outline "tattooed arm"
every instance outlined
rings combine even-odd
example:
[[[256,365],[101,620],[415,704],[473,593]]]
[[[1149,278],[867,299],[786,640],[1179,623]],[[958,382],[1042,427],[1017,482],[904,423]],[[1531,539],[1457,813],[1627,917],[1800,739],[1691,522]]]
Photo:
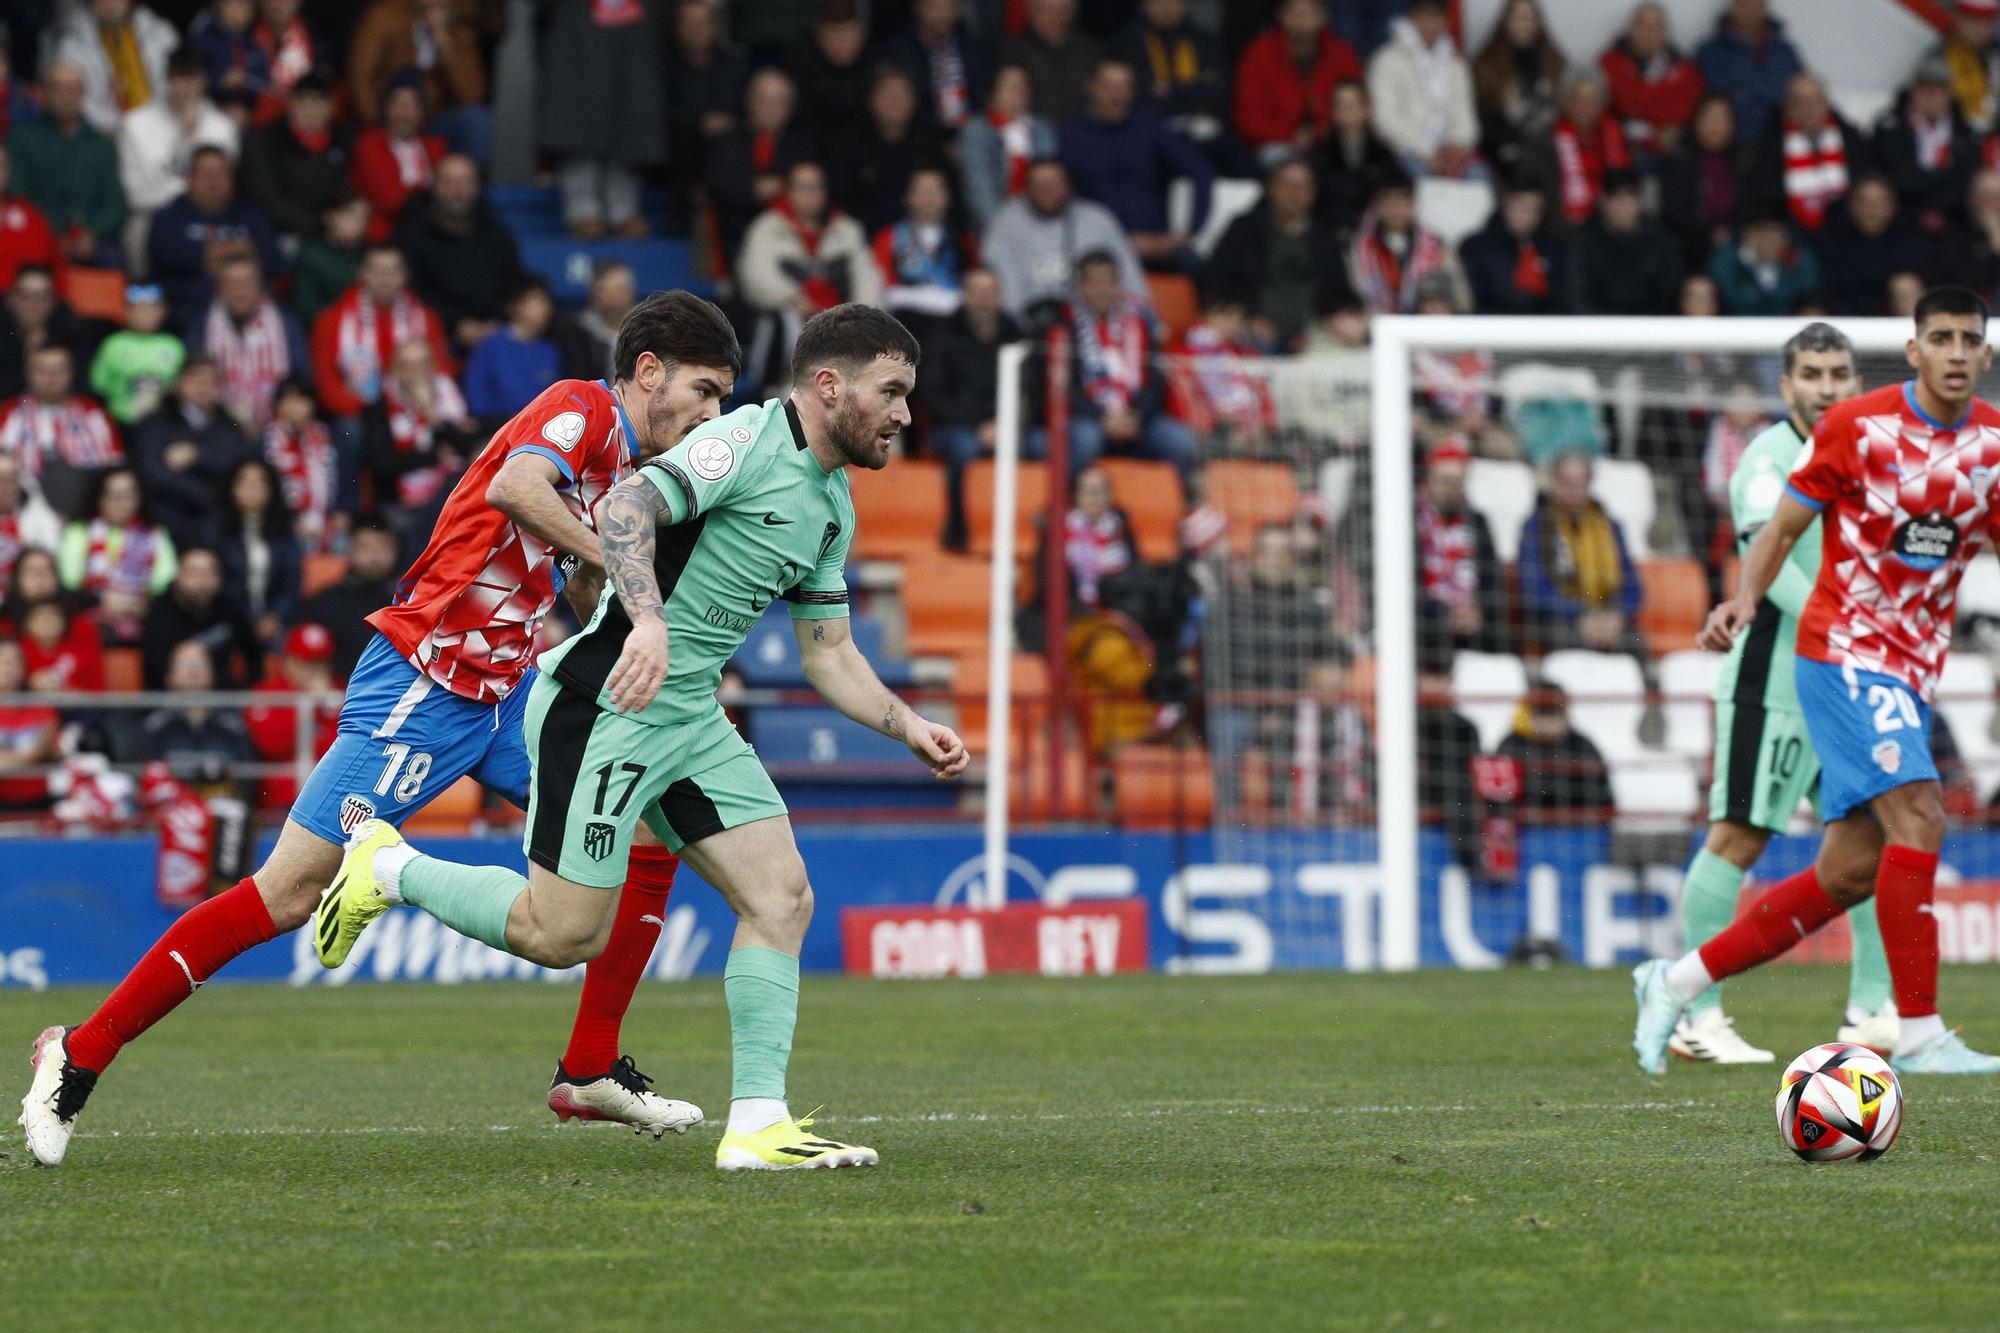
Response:
[[[956,778],[964,771],[969,757],[959,738],[950,728],[925,720],[886,687],[852,640],[849,620],[843,617],[793,621],[805,675],[814,688],[831,704],[852,721],[904,742],[942,781]]]
[[[658,526],[668,515],[667,504],[657,489],[643,477],[633,476],[615,486],[601,503],[597,513],[598,535],[606,574],[632,627],[605,685],[612,703],[621,713],[641,710],[651,703],[666,678],[668,666],[668,638],[663,599],[654,566]]]

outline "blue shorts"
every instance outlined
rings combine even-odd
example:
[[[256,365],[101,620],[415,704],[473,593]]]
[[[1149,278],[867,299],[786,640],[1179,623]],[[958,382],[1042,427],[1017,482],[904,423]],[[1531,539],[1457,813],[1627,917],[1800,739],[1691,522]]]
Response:
[[[525,809],[530,766],[522,735],[522,720],[534,674],[532,670],[498,705],[464,699],[423,675],[378,634],[369,642],[348,682],[334,744],[316,765],[291,808],[291,819],[332,843],[342,844],[348,831],[371,816],[398,825],[466,774]]]
[[[1795,677],[1800,705],[1821,764],[1820,804],[1823,821],[1834,822],[1896,787],[1939,778],[1930,747],[1931,710],[1910,686],[1893,676],[1798,657]]]

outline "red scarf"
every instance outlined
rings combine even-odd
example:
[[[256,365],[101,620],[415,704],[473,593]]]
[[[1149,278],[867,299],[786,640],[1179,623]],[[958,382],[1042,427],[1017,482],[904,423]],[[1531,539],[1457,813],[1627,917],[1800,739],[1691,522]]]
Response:
[[[1582,223],[1594,212],[1606,170],[1630,167],[1630,159],[1622,130],[1607,114],[1600,119],[1592,135],[1588,138],[1567,119],[1559,121],[1554,130],[1554,142],[1561,178],[1561,201],[1564,217],[1572,224]]]
[[[1477,593],[1476,542],[1472,525],[1465,511],[1454,515],[1442,515],[1426,500],[1420,500],[1418,512],[1418,527],[1424,597],[1454,608],[1469,604]]]
[[[777,141],[775,134],[767,132],[758,132],[753,134],[751,149],[753,169],[755,173],[761,174],[769,171],[776,157]]]
[[[393,376],[383,382],[383,401],[392,445],[398,454],[433,454],[435,447],[435,426],[464,418],[467,409],[462,395],[450,377],[439,373],[432,381],[432,409],[428,414],[406,399]],[[417,509],[429,501],[452,480],[453,469],[441,462],[405,473],[398,480],[398,496],[404,506]]]
[[[771,207],[789,224],[797,236],[809,260],[816,260],[826,229],[839,215],[838,210],[830,207],[822,223],[817,227],[810,226],[797,217],[786,197],[780,195]],[[821,265],[813,264],[801,281],[801,291],[820,312],[842,303],[845,297],[839,287],[827,277]]]
[[[1817,132],[1809,133],[1787,124],[1783,127],[1784,185],[1789,211],[1801,226],[1815,230],[1820,227],[1832,202],[1846,193],[1849,180],[1844,140],[1838,123],[1830,118]]]
[[[88,543],[81,584],[82,591],[93,593],[110,591],[144,595],[150,587],[156,544],[155,531],[146,525],[135,523],[114,529],[101,518],[89,523],[87,531]],[[111,548],[114,531],[123,541],[115,555]]]
[[[337,359],[343,379],[354,393],[365,402],[373,402],[379,394],[385,368],[390,364],[395,347],[406,341],[429,338],[423,306],[409,293],[400,293],[386,313],[369,299],[362,287],[351,287],[338,303],[337,338]]]
[[[267,419],[277,384],[287,375],[301,368],[292,366],[285,322],[275,303],[265,297],[252,317],[239,326],[219,299],[212,305],[204,326],[205,347],[221,369],[224,399],[255,429]]]
[[[1009,198],[1017,197],[1025,188],[1032,156],[1032,124],[1026,116],[1009,120],[996,110],[988,110],[987,117],[995,131],[1005,155],[1007,171],[1005,195]]]
[[[1131,407],[1145,386],[1151,333],[1143,310],[1126,294],[1121,293],[1109,313],[1099,318],[1079,302],[1072,306],[1071,319],[1082,375],[1084,395],[1102,411]]]
[[[273,422],[263,437],[263,453],[278,474],[285,506],[294,514],[300,542],[309,550],[320,551],[326,548],[326,518],[333,504],[335,485],[335,457],[327,427],[315,421],[298,432],[280,422]]]
[[[281,33],[274,32],[268,20],[260,17],[252,29],[252,38],[264,51],[268,59],[274,91],[287,94],[299,78],[314,66],[314,50],[309,32],[302,19],[294,19]]]
[[[1099,588],[1103,579],[1126,569],[1131,563],[1132,553],[1123,522],[1114,510],[1093,521],[1080,510],[1074,509],[1068,514],[1065,525],[1065,557],[1076,584],[1078,600],[1093,607],[1099,602]]]
[[[1416,291],[1424,277],[1436,272],[1449,272],[1447,249],[1435,234],[1419,226],[1413,228],[1407,248],[1401,257],[1383,240],[1378,215],[1371,208],[1358,223],[1352,244],[1356,284],[1363,299],[1373,311],[1385,313],[1414,313],[1417,304]]]
[[[1546,259],[1531,240],[1522,240],[1519,244],[1517,260],[1513,275],[1513,281],[1516,289],[1526,295],[1538,298],[1546,298],[1550,292],[1549,270]]]

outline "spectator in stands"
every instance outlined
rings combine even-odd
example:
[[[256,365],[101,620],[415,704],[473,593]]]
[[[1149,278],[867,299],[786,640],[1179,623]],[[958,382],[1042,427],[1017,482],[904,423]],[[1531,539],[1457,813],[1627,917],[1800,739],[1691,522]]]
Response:
[[[1808,249],[1794,243],[1786,217],[1769,212],[1753,210],[1747,215],[1737,245],[1716,248],[1708,270],[1715,282],[1725,311],[1734,315],[1788,315],[1794,313],[1800,303],[1819,289],[1820,271],[1815,255]]]
[[[39,114],[35,90],[26,80],[14,76],[11,51],[7,43],[0,41],[0,138],[6,137],[16,126],[30,122]],[[39,52],[39,40],[29,41],[24,36],[22,46],[31,51]]]
[[[1602,55],[1599,63],[1608,84],[1610,111],[1621,122],[1629,146],[1638,154],[1658,154],[1675,151],[1704,91],[1703,80],[1693,61],[1672,45],[1664,7],[1656,0],[1648,0],[1635,8],[1622,38]]]
[[[553,6],[544,13],[538,44],[537,144],[542,154],[556,161],[565,224],[572,236],[586,240],[608,233],[641,238],[650,230],[640,210],[640,178],[667,161],[667,104],[659,73],[655,34],[659,25],[656,0],[620,0],[607,4]],[[490,290],[494,307],[511,282]]]
[[[57,232],[67,257],[78,264],[120,263],[119,240],[126,213],[126,202],[119,177],[117,151],[111,139],[90,125],[82,113],[85,93],[83,73],[73,64],[55,64],[44,75],[42,115],[13,125],[7,142],[12,156],[12,186],[39,207]]]
[[[948,507],[943,540],[948,549],[964,550],[968,539],[962,492],[964,471],[974,460],[993,451],[996,427],[994,420],[998,398],[998,354],[1001,347],[1024,337],[1018,324],[1003,310],[1000,280],[990,267],[968,268],[962,279],[963,300],[956,313],[944,321],[933,341],[924,344],[937,388],[931,397],[931,446],[946,466]],[[1038,419],[1039,396],[1030,389],[1023,407],[1024,427]]]
[[[26,481],[19,460],[9,453],[0,453],[0,588],[11,584],[16,565],[25,549],[36,548],[53,552],[60,541],[61,524],[55,512]]]
[[[2000,169],[1985,168],[1974,175],[1967,194],[1964,225],[1944,245],[1939,265],[1949,280],[1959,282],[1991,299],[2000,292]]]
[[[1697,49],[1694,62],[1706,86],[1729,98],[1740,132],[1750,143],[1758,141],[1787,95],[1788,82],[1805,68],[1802,60],[1784,33],[1783,25],[1769,15],[1767,0],[1730,0],[1712,36]]]
[[[1055,125],[1065,124],[1082,109],[1084,89],[1091,69],[1102,53],[1096,41],[1076,26],[1076,0],[1026,0],[1026,26],[1003,39],[999,54],[999,63],[1019,65],[1027,71],[1034,94],[1037,111]]]
[[[943,321],[956,311],[961,299],[963,274],[974,260],[969,240],[951,226],[952,204],[948,173],[942,168],[923,168],[912,174],[906,192],[903,216],[874,235],[873,251],[884,285],[882,304],[914,331],[921,346],[929,344]]]
[[[1702,487],[1714,513],[1723,514],[1731,511],[1729,495],[1730,482],[1750,444],[1772,424],[1755,384],[1740,380],[1730,387],[1718,410],[1711,415],[1709,432],[1702,460]]]
[[[704,181],[712,145],[736,128],[743,101],[748,66],[740,53],[720,40],[719,21],[714,8],[707,4],[681,3],[673,7],[672,31],[666,60],[660,79],[666,99],[669,180],[677,196],[684,196]]]
[[[1603,652],[1630,652],[1647,664],[1647,650],[1635,624],[1642,593],[1624,536],[1616,522],[1591,495],[1593,463],[1589,454],[1578,452],[1561,455],[1550,469],[1550,485],[1522,531],[1518,569],[1523,628],[1528,641],[1544,650],[1580,648]]]
[[[1407,17],[1393,24],[1391,40],[1370,59],[1368,80],[1377,131],[1399,153],[1406,171],[1416,176],[1482,177],[1487,173],[1476,152],[1479,135],[1470,68],[1451,37],[1446,0],[1413,0]]]
[[[1456,435],[1442,438],[1426,451],[1416,516],[1417,560],[1420,583],[1420,612],[1434,616],[1441,631],[1455,648],[1489,651],[1505,651],[1507,585],[1485,517],[1466,501],[1466,483],[1473,452],[1468,441]]]
[[[765,324],[758,341],[769,350],[763,367],[745,366],[748,383],[774,385],[785,382],[792,344],[803,321],[846,301],[881,304],[884,282],[862,227],[829,201],[825,173],[813,162],[796,163],[788,173],[785,193],[751,225],[736,265],[740,296]]]
[[[50,342],[29,354],[26,392],[0,411],[0,452],[15,456],[28,480],[58,512],[73,511],[83,499],[94,475],[124,460],[119,432],[99,404],[75,391],[74,359],[68,347]]]
[[[291,513],[296,537],[304,554],[331,551],[347,527],[348,514],[336,507],[340,484],[337,457],[329,430],[318,418],[316,402],[307,383],[297,375],[282,380],[274,393],[272,417],[261,439],[261,453],[277,473],[285,508]],[[540,383],[553,381],[553,374]]]
[[[329,66],[333,61],[323,58],[321,43],[302,14],[303,0],[260,0],[259,15],[252,29],[253,38],[262,50],[271,73],[270,96],[274,99],[289,98],[299,81],[309,74]]]
[[[1835,203],[1845,195],[1852,178],[1868,170],[1870,155],[1866,140],[1832,108],[1820,79],[1808,73],[1798,73],[1788,82],[1782,108],[1764,135],[1751,173],[1752,189],[1760,191],[1765,206],[1775,204],[1788,212],[1794,224],[1809,233],[1817,232]]]
[[[1477,727],[1454,708],[1452,673],[1454,657],[1451,637],[1428,607],[1418,618],[1417,667],[1417,752],[1419,759],[1419,802],[1425,821],[1442,825],[1451,843],[1453,860],[1480,879],[1514,879],[1504,873],[1508,858],[1496,855],[1487,834],[1485,802],[1473,768],[1484,752]]]
[[[311,374],[311,364],[302,332],[295,318],[268,294],[255,258],[239,254],[222,262],[216,272],[216,297],[190,326],[190,346],[212,358],[220,372],[223,408],[254,434],[268,421],[277,384],[289,376]]]
[[[1461,243],[1460,254],[1473,299],[1473,309],[1482,314],[1541,315],[1567,313],[1572,299],[1569,247],[1546,223],[1546,198],[1536,183],[1514,180],[1503,189],[1498,207],[1482,230]]]
[[[370,516],[358,520],[351,530],[347,567],[343,579],[306,599],[300,607],[300,618],[328,627],[336,644],[331,668],[340,679],[349,677],[374,632],[365,617],[391,604],[400,567],[396,537],[381,520]]]
[[[59,573],[65,588],[94,598],[99,623],[109,642],[119,645],[137,643],[148,599],[163,592],[172,580],[178,558],[172,538],[155,522],[136,470],[122,465],[97,473],[87,496],[64,529],[58,554]]]
[[[163,762],[180,781],[211,785],[231,782],[235,769],[256,759],[242,716],[232,709],[177,703],[155,709],[144,715],[133,758],[149,762]],[[206,644],[196,638],[173,645],[161,685],[177,694],[198,694],[236,683],[224,681]]]
[[[365,130],[356,141],[348,178],[350,186],[367,201],[372,211],[366,235],[370,245],[388,241],[410,196],[431,186],[436,164],[447,150],[443,137],[423,132],[424,100],[421,80],[406,74],[393,79],[383,97],[381,123]],[[392,5],[400,0],[379,0]]]
[[[358,194],[345,193],[321,210],[320,234],[303,237],[293,267],[293,308],[304,327],[311,328],[324,310],[333,304],[356,281],[366,251],[365,242],[372,216],[369,202]]]
[[[432,110],[431,132],[442,136],[453,150],[464,153],[483,165],[487,161],[491,132],[487,76],[477,33],[468,16],[458,12],[452,0],[376,0],[354,31],[346,68],[352,109],[364,125],[387,124],[389,92],[412,71],[417,76],[424,106]],[[573,85],[563,95],[576,97],[580,90]],[[620,126],[620,135],[638,129],[634,126]]]
[[[585,308],[558,325],[555,336],[564,377],[584,379],[609,378],[613,373],[616,336],[625,314],[637,301],[636,283],[630,266],[619,260],[600,261],[593,273]]]
[[[245,727],[258,759],[265,763],[294,765],[301,758],[311,762],[330,749],[337,733],[343,677],[334,670],[335,642],[326,625],[304,620],[289,630],[264,677],[253,687],[256,693],[288,696],[284,702],[255,703],[244,712]],[[293,776],[266,777],[261,784],[260,805],[269,810],[287,810],[298,793]],[[307,732],[301,737],[297,705],[288,697],[301,693],[313,694]]]
[[[827,0],[820,6],[810,34],[789,53],[784,66],[790,77],[785,90],[811,109],[812,122],[820,139],[843,138],[859,131],[866,118],[868,31],[855,0]],[[759,165],[780,179],[792,160],[815,154],[809,143],[784,160]],[[778,191],[774,188],[744,215],[742,226]]]
[[[1309,152],[1326,138],[1331,128],[1333,90],[1340,82],[1361,78],[1362,70],[1356,51],[1327,27],[1325,8],[1314,0],[1280,0],[1271,25],[1245,47],[1236,66],[1232,122],[1239,138],[1266,163],[1293,152]]]
[[[797,98],[792,80],[780,70],[765,68],[752,75],[746,87],[744,124],[715,141],[710,153],[707,186],[725,254],[734,256],[751,222],[782,193],[786,174],[797,162],[815,159],[812,134],[795,120]],[[814,107],[814,123],[820,123],[820,109]]]
[[[133,430],[131,457],[157,516],[178,546],[205,543],[214,517],[216,491],[239,463],[254,454],[254,447],[237,422],[222,406],[222,375],[212,358],[199,354],[188,357],[176,378],[174,392]]]
[[[1497,753],[1518,763],[1522,780],[1519,807],[1523,814],[1549,823],[1603,822],[1611,816],[1613,801],[1606,764],[1594,743],[1570,726],[1567,695],[1557,686],[1544,682],[1533,691],[1518,713],[1513,730],[1502,740]]]
[[[1146,108],[1136,106],[1137,86],[1133,68],[1114,60],[1101,60],[1093,69],[1088,86],[1086,111],[1060,128],[1061,153],[1077,193],[1108,208],[1124,228],[1135,251],[1147,266],[1185,273],[1198,272],[1200,261],[1191,248],[1190,233],[1201,230],[1210,206],[1214,172],[1200,149]],[[1167,212],[1168,186],[1175,178],[1186,178],[1194,188],[1194,205],[1187,232],[1173,230]]]
[[[20,270],[27,265],[45,266],[56,279],[59,287],[67,282],[67,256],[50,221],[30,199],[11,191],[10,152],[5,142],[0,140],[0,286],[11,287]]]
[[[1897,272],[1931,269],[1935,263],[1929,243],[1902,215],[1895,190],[1885,177],[1870,174],[1855,180],[1843,204],[1824,226],[1813,244],[1822,269],[1826,301],[1832,313],[1843,315],[1876,315],[1886,313],[1888,278]]]
[[[52,344],[69,349],[77,365],[86,365],[98,344],[92,327],[81,320],[60,300],[51,271],[44,265],[23,266],[8,289],[0,316],[0,399],[18,396],[26,382],[28,363],[34,352]]]
[[[1233,290],[1212,288],[1205,295],[1200,318],[1180,338],[1177,357],[1168,367],[1174,411],[1196,435],[1224,454],[1262,456],[1269,453],[1277,423],[1270,368],[1257,364],[1271,349],[1252,332],[1250,309],[1245,297]]]
[[[1162,351],[1161,332],[1148,307],[1121,287],[1119,262],[1112,254],[1097,252],[1084,255],[1077,264],[1075,293],[1065,313],[1072,335],[1072,418],[1070,424],[1070,466],[1074,473],[1108,452],[1170,462],[1186,473],[1193,465],[1195,442],[1190,431],[1166,410],[1166,378],[1159,360]]]
[[[297,238],[320,234],[323,213],[345,196],[352,149],[345,130],[334,123],[331,89],[324,77],[311,71],[295,80],[288,95],[284,115],[250,131],[245,138],[242,171],[245,196],[265,213],[278,233]]]
[[[426,533],[450,488],[483,440],[455,382],[439,370],[431,347],[420,338],[398,345],[380,396],[363,415],[364,448],[379,499],[389,502],[406,535]]]
[[[97,693],[105,689],[102,640],[94,616],[73,610],[65,601],[49,599],[25,603],[17,620],[28,686],[38,694],[69,691]]]
[[[1405,175],[1392,148],[1374,130],[1367,86],[1356,79],[1337,84],[1333,93],[1331,131],[1313,158],[1318,179],[1318,211],[1345,243],[1385,180]]]
[[[992,77],[992,53],[964,21],[959,0],[913,0],[911,26],[890,39],[883,50],[886,57],[906,69],[915,81],[922,121],[953,138],[987,101]]]
[[[981,243],[985,259],[999,275],[1008,311],[1025,325],[1039,327],[1053,319],[1055,307],[1067,296],[1081,256],[1100,251],[1115,256],[1125,291],[1136,297],[1147,292],[1143,269],[1115,217],[1101,205],[1072,197],[1067,168],[1058,160],[1039,160],[1030,165],[1023,195],[1005,202],[995,213]]]
[[[507,321],[474,348],[464,372],[464,391],[469,411],[487,427],[496,429],[529,403],[543,388],[562,378],[560,354],[549,336],[556,309],[546,281],[532,275],[519,281],[509,295],[506,308]]]
[[[1427,278],[1439,274],[1449,279],[1460,309],[1470,303],[1464,276],[1447,241],[1417,224],[1413,183],[1406,175],[1385,179],[1353,233],[1348,259],[1354,288],[1374,313],[1415,313],[1419,289]]]
[[[1136,16],[1111,48],[1111,55],[1139,73],[1139,93],[1146,106],[1196,143],[1212,145],[1229,121],[1229,73],[1222,48],[1213,35],[1188,19],[1186,0],[1141,0]]]
[[[91,605],[88,598],[65,589],[61,583],[55,550],[59,542],[59,538],[47,547],[29,546],[20,551],[7,585],[4,598],[0,598],[0,639],[19,633],[28,608],[45,601],[56,601],[66,613],[87,615]]]
[[[468,157],[454,153],[439,161],[432,189],[411,199],[398,226],[394,241],[411,269],[415,294],[438,313],[453,343],[471,349],[493,333],[505,317],[506,295],[520,283],[524,272],[514,235],[483,195],[477,165]]]
[[[1646,216],[1639,177],[1628,169],[1606,172],[1597,214],[1574,233],[1575,308],[1578,313],[1617,315],[1665,315],[1673,313],[1678,303],[1683,269],[1679,246],[1661,225]]]
[[[1030,163],[1055,156],[1058,150],[1057,132],[1031,110],[1031,91],[1027,72],[1018,65],[1004,65],[997,71],[984,115],[967,123],[958,138],[959,166],[967,205],[974,227],[984,230],[1003,203],[1020,195],[1026,187]]]
[[[292,515],[282,497],[280,477],[270,463],[259,455],[239,463],[220,494],[215,547],[223,568],[223,596],[249,616],[259,643],[273,649],[296,610],[300,588],[301,555],[293,530]]]
[[[918,118],[917,88],[909,75],[897,66],[885,65],[876,70],[870,84],[866,120],[858,131],[841,141],[822,141],[823,161],[834,203],[854,217],[867,235],[888,224],[899,214],[910,176],[919,169],[947,167],[948,158],[940,135]]]
[[[1932,57],[1943,61],[1950,76],[1952,93],[1961,116],[1980,135],[1992,132],[2000,122],[2000,44],[1995,41],[1995,17],[2000,14],[2000,0],[1956,0],[1951,30]]]
[[[394,350],[414,340],[429,343],[435,365],[449,365],[444,329],[438,315],[408,290],[408,267],[400,252],[390,246],[373,246],[366,254],[354,285],[320,315],[312,331],[313,378],[323,406],[334,419],[356,417],[379,398]]]
[[[1562,53],[1550,37],[1537,0],[1509,0],[1487,42],[1472,63],[1474,97],[1481,127],[1480,149],[1497,170],[1508,174],[1519,168],[1523,143],[1545,134],[1555,120],[1558,93],[1567,65]]]
[[[61,756],[57,738],[61,719],[56,711],[29,698],[25,655],[21,644],[13,638],[0,638],[0,810],[12,812],[46,810],[49,800],[46,777],[24,771],[56,762]]]
[[[1921,66],[1899,105],[1884,116],[1875,129],[1874,156],[1883,166],[1909,220],[1924,233],[1940,236],[1957,217],[1974,171],[1982,164],[1979,139],[1959,115],[1950,90],[1950,71],[1942,60],[1933,60]]]
[[[254,38],[255,0],[214,0],[190,25],[184,47],[200,56],[206,68],[208,97],[240,124],[247,124],[261,97],[271,88],[271,74],[267,54]]]
[[[108,136],[116,132],[122,115],[157,98],[166,80],[169,57],[181,43],[175,27],[135,0],[89,0],[70,9],[54,36],[53,63],[71,65],[82,73],[84,84],[83,114],[95,130]]]
[[[1551,128],[1523,145],[1521,169],[1523,178],[1540,186],[1547,199],[1547,219],[1560,232],[1580,226],[1595,214],[1607,172],[1630,170],[1633,161],[1617,121],[1606,109],[1605,78],[1595,69],[1579,66],[1565,74],[1560,89],[1558,114]]]
[[[1207,278],[1211,289],[1230,293],[1247,303],[1252,334],[1270,350],[1292,350],[1314,316],[1316,303],[1348,288],[1348,278],[1341,260],[1341,239],[1333,226],[1315,215],[1316,176],[1306,160],[1295,158],[1277,164],[1267,175],[1264,196],[1252,209],[1232,221],[1210,255]]]
[[[1703,96],[1691,117],[1689,133],[1662,170],[1662,220],[1680,241],[1684,263],[1691,268],[1705,268],[1712,251],[1728,244],[1738,222],[1739,204],[1745,193],[1741,177],[1747,169],[1747,154],[1738,139],[1734,110],[1729,100],[1717,92]]]
[[[185,327],[212,300],[214,274],[228,261],[239,258],[255,261],[263,272],[276,273],[281,267],[281,258],[274,234],[259,209],[237,198],[233,168],[222,150],[206,145],[195,150],[186,193],[153,215],[148,239],[149,275],[166,293],[170,309]]]
[[[163,98],[139,106],[124,116],[117,135],[120,181],[133,219],[139,225],[187,191],[197,149],[208,146],[222,151],[226,162],[234,160],[239,152],[241,128],[205,97],[206,66],[195,51],[177,50],[168,65]]]

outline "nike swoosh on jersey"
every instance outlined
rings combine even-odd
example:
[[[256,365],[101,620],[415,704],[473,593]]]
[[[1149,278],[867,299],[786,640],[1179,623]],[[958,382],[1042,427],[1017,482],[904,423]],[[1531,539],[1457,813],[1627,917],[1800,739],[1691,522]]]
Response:
[[[779,517],[774,513],[767,512],[763,517],[762,521],[765,526],[773,526],[784,525],[792,523],[792,519]]]

